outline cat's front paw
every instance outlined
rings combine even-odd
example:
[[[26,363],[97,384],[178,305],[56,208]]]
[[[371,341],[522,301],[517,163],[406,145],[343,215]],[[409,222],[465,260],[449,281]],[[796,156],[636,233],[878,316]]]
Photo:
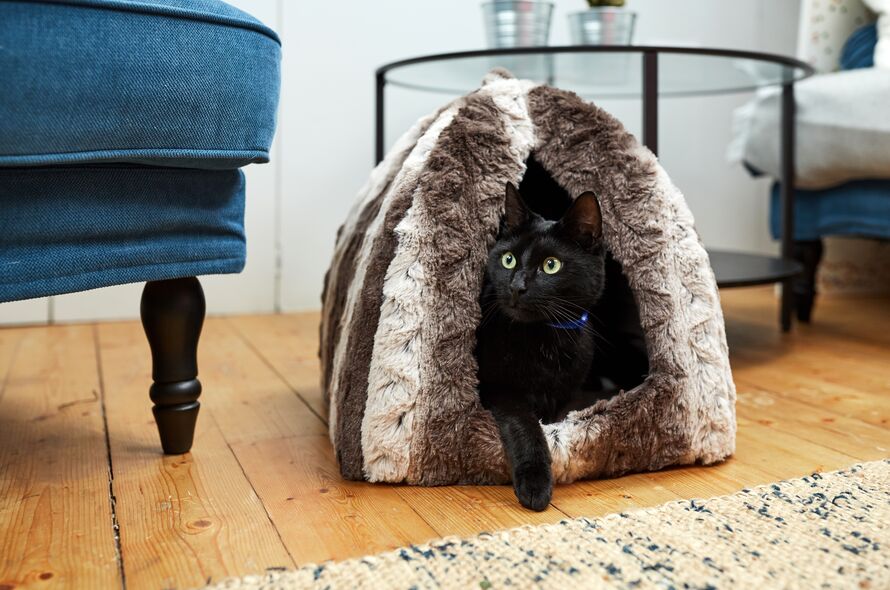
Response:
[[[553,487],[551,471],[549,465],[521,467],[516,469],[513,475],[515,493],[521,505],[535,511],[544,511],[551,501]]]

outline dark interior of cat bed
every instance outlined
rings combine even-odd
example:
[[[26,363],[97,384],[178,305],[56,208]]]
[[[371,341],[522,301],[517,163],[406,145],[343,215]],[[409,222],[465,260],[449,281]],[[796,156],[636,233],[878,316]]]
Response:
[[[603,238],[636,301],[648,357],[647,377],[632,389],[596,402],[544,427],[551,453],[554,480],[561,482],[663,468],[670,465],[718,462],[733,453],[735,441],[735,397],[716,283],[684,199],[655,158],[609,114],[569,92],[514,79],[501,70],[490,73],[481,88],[422,119],[398,141],[364,186],[338,235],[333,261],[325,279],[320,351],[323,387],[328,400],[330,434],[344,478],[427,485],[507,483],[509,470],[494,421],[478,400],[475,332],[481,318],[479,298],[488,252],[496,237],[504,209],[504,186],[509,182],[521,184],[526,175],[544,173],[571,198],[589,190],[597,195],[602,213]],[[540,214],[555,219],[566,209],[566,199],[528,204]]]

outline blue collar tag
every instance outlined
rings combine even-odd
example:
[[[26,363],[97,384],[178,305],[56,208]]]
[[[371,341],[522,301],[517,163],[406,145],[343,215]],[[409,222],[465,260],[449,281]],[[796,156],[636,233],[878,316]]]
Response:
[[[578,319],[569,322],[553,323],[547,323],[546,325],[553,328],[571,330],[575,330],[582,329],[587,324],[589,317],[589,313],[585,310]]]

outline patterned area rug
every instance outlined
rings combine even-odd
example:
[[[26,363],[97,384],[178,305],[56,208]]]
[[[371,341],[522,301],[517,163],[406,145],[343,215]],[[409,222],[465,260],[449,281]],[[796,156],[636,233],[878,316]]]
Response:
[[[543,526],[531,526],[467,539],[447,538],[374,556],[231,580],[218,584],[217,589],[366,588],[477,588],[481,590],[505,588],[816,588],[820,587],[890,589],[890,459],[854,466],[845,470],[771,484],[712,499],[673,502],[655,508],[609,515],[595,520],[581,518]]]

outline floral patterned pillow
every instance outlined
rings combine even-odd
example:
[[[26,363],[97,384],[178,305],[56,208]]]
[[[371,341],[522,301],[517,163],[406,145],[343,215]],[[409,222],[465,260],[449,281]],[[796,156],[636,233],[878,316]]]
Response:
[[[819,72],[824,73],[840,70],[840,58],[843,46],[852,32],[863,25],[874,21],[875,17],[866,7],[861,0],[802,0],[801,17],[798,39],[798,57],[809,63]],[[869,2],[890,4],[890,0],[865,0]]]

